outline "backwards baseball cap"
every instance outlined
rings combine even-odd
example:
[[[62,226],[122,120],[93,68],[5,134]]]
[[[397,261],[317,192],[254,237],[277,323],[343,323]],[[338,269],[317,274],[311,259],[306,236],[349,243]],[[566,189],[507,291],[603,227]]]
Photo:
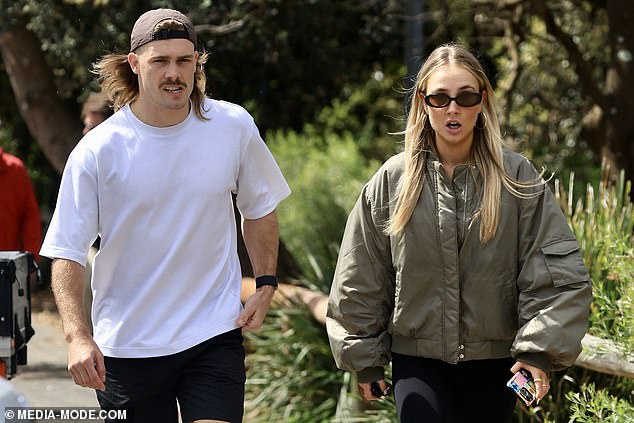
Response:
[[[148,11],[141,15],[135,23],[131,33],[130,52],[152,41],[167,39],[187,39],[193,43],[195,49],[197,44],[197,36],[193,25],[189,18],[180,12],[176,10],[161,8]],[[161,22],[169,19],[174,20],[182,24],[184,28],[183,30],[173,29],[162,29],[157,31],[155,28]]]

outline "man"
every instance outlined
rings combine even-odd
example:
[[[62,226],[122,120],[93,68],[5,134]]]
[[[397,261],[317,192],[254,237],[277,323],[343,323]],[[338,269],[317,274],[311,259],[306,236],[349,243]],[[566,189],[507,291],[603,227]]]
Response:
[[[103,92],[91,92],[89,95],[83,105],[81,113],[81,119],[84,126],[82,132],[84,136],[91,130],[111,116],[113,112],[106,96]]]
[[[36,261],[39,253],[41,240],[41,222],[39,209],[30,178],[24,163],[17,157],[7,153],[0,148],[0,251],[28,251],[34,254]]]
[[[125,408],[133,413],[135,422],[178,422],[176,399],[184,422],[217,421],[238,422],[242,420],[245,374],[241,331],[260,328],[277,285],[275,276],[278,244],[276,205],[291,192],[248,112],[237,105],[205,98],[204,54],[196,52],[196,35],[191,21],[178,11],[157,8],[142,15],[133,26],[129,55],[106,54],[95,66],[103,88],[117,112],[88,133],[71,153],[62,180],[56,209],[41,253],[53,258],[52,283],[69,348],[69,370],[76,384],[96,389],[101,408]],[[232,201],[233,193],[242,216],[244,238],[256,277],[257,290],[242,306],[239,299],[241,282]],[[93,263],[93,339],[82,316],[82,284],[86,251],[97,235],[101,237],[100,249]]]

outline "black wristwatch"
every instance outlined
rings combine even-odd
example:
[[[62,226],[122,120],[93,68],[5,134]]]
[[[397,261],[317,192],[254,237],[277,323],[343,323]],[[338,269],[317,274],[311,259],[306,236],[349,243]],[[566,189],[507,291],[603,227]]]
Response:
[[[255,281],[256,285],[256,289],[266,285],[276,288],[278,287],[278,281],[276,276],[272,275],[263,275],[255,277]]]

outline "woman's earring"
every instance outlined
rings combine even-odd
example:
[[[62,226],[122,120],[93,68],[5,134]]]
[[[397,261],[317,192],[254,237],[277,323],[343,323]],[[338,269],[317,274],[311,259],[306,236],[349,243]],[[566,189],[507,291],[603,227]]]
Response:
[[[482,118],[479,119],[482,121],[482,126],[477,126],[477,120],[476,123],[475,128],[480,130],[484,130],[485,129],[487,124],[487,120],[486,116],[484,112],[482,112],[478,115]]]

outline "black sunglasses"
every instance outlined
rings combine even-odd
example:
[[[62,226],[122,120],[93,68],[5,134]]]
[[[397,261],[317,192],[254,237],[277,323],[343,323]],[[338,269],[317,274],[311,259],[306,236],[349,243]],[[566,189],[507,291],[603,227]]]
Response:
[[[434,108],[443,108],[448,106],[454,100],[459,106],[466,107],[471,107],[480,104],[482,100],[482,94],[475,92],[461,92],[456,97],[452,97],[446,94],[442,93],[425,95],[424,93],[420,92],[421,97],[422,97],[427,105]]]

